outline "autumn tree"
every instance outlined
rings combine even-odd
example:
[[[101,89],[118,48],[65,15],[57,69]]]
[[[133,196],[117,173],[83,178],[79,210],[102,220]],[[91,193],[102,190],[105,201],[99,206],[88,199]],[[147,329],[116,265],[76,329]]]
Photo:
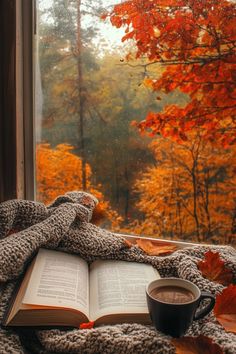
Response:
[[[83,190],[83,183],[82,162],[80,157],[76,156],[73,152],[73,147],[67,144],[60,144],[55,148],[53,150],[49,144],[38,144],[36,152],[37,200],[38,200],[47,204],[51,203],[55,198],[69,191],[79,190]],[[108,223],[110,227],[117,228],[122,220],[116,211],[112,210],[109,202],[104,197],[101,191],[101,185],[92,185],[91,178],[92,174],[91,167],[86,163],[86,179],[87,191],[91,193],[97,197],[99,201],[99,212],[107,219],[106,223]]]
[[[236,181],[234,169],[235,163],[235,149],[224,149],[214,148],[211,144],[204,141],[201,136],[195,133],[192,137],[191,141],[184,144],[177,144],[168,139],[160,138],[151,142],[151,148],[155,156],[156,164],[140,174],[134,187],[140,198],[137,206],[144,214],[144,219],[136,222],[130,226],[135,232],[169,238],[191,240],[199,242],[228,243],[233,242],[232,233],[232,226],[235,204],[236,192]]]
[[[90,109],[92,117],[87,123],[88,128],[85,136],[90,145],[88,156],[94,172],[94,178],[105,186],[104,191],[105,195],[124,217],[127,222],[130,214],[134,211],[132,204],[132,186],[138,171],[152,161],[152,152],[146,148],[150,139],[146,138],[144,139],[139,136],[130,125],[131,120],[141,112],[145,114],[150,104],[153,104],[154,96],[152,92],[142,85],[142,71],[138,66],[136,70],[128,66],[124,66],[120,61],[121,56],[114,53],[109,53],[107,51],[105,56],[98,60],[99,68],[95,73],[91,73],[91,78],[96,86],[96,90],[92,90],[89,92],[92,103]],[[102,117],[97,117],[97,112]],[[96,112],[92,107],[96,106]],[[159,104],[155,104],[156,109]]]
[[[72,190],[82,190],[82,165],[81,158],[74,155],[71,151],[74,148],[65,144],[58,145],[55,149],[51,149],[50,144],[38,144],[36,153],[37,185],[37,199],[47,204],[51,202],[59,195],[61,195],[67,191]],[[89,166],[86,166],[88,179],[87,182],[89,185],[89,179],[91,176],[91,170]]]
[[[147,147],[148,139],[141,139],[130,126],[130,122],[139,114],[145,114],[151,104],[155,109],[164,104],[165,100],[158,102],[154,102],[155,95],[142,84],[143,72],[139,66],[135,69],[123,64],[121,60],[123,53],[111,52],[107,50],[102,57],[95,58],[89,56],[88,52],[84,52],[83,59],[83,79],[86,90],[86,96],[84,108],[84,114],[83,135],[85,144],[86,160],[92,167],[93,173],[92,182],[101,184],[104,195],[126,220],[131,212],[136,212],[132,207],[132,186],[137,170],[148,164],[152,159],[152,154]],[[53,146],[63,143],[68,143],[76,147],[78,140],[77,124],[78,126],[77,106],[78,92],[76,88],[76,82],[77,68],[69,52],[60,50],[64,44],[57,40],[54,47],[51,42],[43,52],[44,45],[48,42],[46,34],[42,41],[42,63],[44,70],[43,81],[45,98],[44,102],[43,141],[49,142]],[[47,71],[48,56],[57,63],[54,67]],[[77,147],[74,151],[81,158],[81,150]],[[57,53],[61,54],[63,58],[57,58]],[[153,66],[149,72],[156,71]]]
[[[199,240],[206,238],[215,242],[223,237],[224,217],[227,213],[227,230],[232,222],[233,194],[231,199],[227,188],[234,188],[233,169],[229,168],[228,162],[233,163],[230,146],[233,142],[234,126],[232,101],[234,96],[233,63],[234,51],[232,21],[235,12],[233,2],[155,0],[151,1],[128,1],[116,6],[110,16],[112,23],[118,27],[127,26],[124,42],[131,52],[126,57],[126,50],[119,49],[100,52],[94,38],[98,39],[95,21],[100,12],[100,1],[54,0],[52,8],[41,15],[40,54],[44,99],[42,141],[50,142],[53,153],[59,143],[68,143],[74,146],[73,152],[82,164],[83,182],[79,186],[87,189],[94,185],[94,191],[99,190],[124,217],[126,223],[130,222],[130,216],[143,221],[141,225],[137,220],[136,230],[145,233]],[[131,120],[147,116],[146,120],[137,124],[141,132],[148,131],[152,137],[160,134],[182,143],[181,147],[162,139],[156,140],[162,155],[167,155],[166,164],[158,155],[157,148],[148,149],[149,137],[139,136],[130,125]],[[207,145],[203,154],[198,152],[204,147],[203,139],[220,143],[226,147],[225,154]],[[150,164],[148,171],[161,175],[163,179],[143,173]],[[41,169],[46,169],[51,160],[45,159]],[[192,132],[199,130],[199,140],[192,137]],[[228,206],[221,207],[221,203],[227,202],[227,195],[230,200]],[[165,185],[162,196],[158,191],[158,187]],[[178,156],[179,165],[173,160],[174,156]],[[68,169],[69,174],[73,172],[69,162]],[[132,187],[140,171],[135,188]],[[159,211],[159,220],[153,217]],[[207,152],[215,164],[206,157]],[[172,156],[165,150],[171,148]],[[152,190],[157,193],[156,199],[152,194]],[[216,222],[221,225],[218,232]],[[174,224],[165,223],[166,219]],[[134,205],[137,198],[140,203]],[[165,217],[161,214],[165,208]],[[134,233],[134,228],[128,227]]]
[[[232,156],[235,152],[233,145],[236,141],[235,122],[236,101],[235,57],[236,31],[235,23],[236,13],[235,1],[199,0],[132,0],[114,6],[113,11],[106,15],[115,27],[125,27],[125,34],[122,41],[129,41],[136,44],[136,59],[145,58],[148,62],[140,65],[146,74],[148,67],[159,64],[163,72],[155,77],[147,75],[144,79],[144,84],[158,94],[157,101],[162,99],[161,92],[167,94],[178,90],[189,97],[184,106],[177,104],[167,104],[162,111],[150,110],[143,121],[135,124],[141,132],[148,132],[152,137],[161,135],[183,145],[179,146],[162,139],[156,140],[156,154],[158,148],[167,159],[165,164],[162,158],[157,160],[157,166],[149,169],[136,183],[136,188],[140,195],[139,208],[146,214],[143,223],[136,222],[144,233],[185,238],[200,241],[207,240],[229,242],[235,223],[235,197],[232,193],[235,188],[235,161]],[[226,150],[215,149],[208,144],[204,145],[204,141],[210,142],[214,145],[223,146]],[[130,56],[126,56],[129,63]]]
[[[40,18],[41,23],[40,44],[40,56],[42,60],[41,68],[43,76],[43,81],[47,80],[47,84],[42,83],[44,91],[54,92],[54,99],[50,102],[46,94],[47,106],[47,111],[44,110],[44,123],[46,127],[51,122],[62,130],[62,120],[65,125],[69,120],[73,126],[73,131],[74,141],[72,143],[77,146],[77,150],[82,160],[83,182],[83,189],[86,190],[86,151],[84,134],[87,108],[89,104],[85,75],[87,71],[95,69],[95,61],[93,58],[93,50],[91,44],[92,39],[96,36],[97,29],[91,22],[91,16],[99,18],[99,14],[101,11],[101,0],[90,1],[84,0],[53,0],[49,8],[42,12]]]
[[[109,15],[112,25],[118,27],[125,26],[125,34],[122,41],[133,40],[137,46],[136,59],[145,56],[150,61],[146,65],[161,64],[165,69],[161,77],[147,80],[146,83],[155,91],[163,91],[167,93],[177,89],[189,95],[190,100],[184,108],[177,105],[169,105],[161,112],[149,112],[145,120],[137,124],[141,131],[146,130],[154,135],[161,134],[165,137],[171,137],[177,141],[187,141],[188,133],[197,128],[201,127],[203,139],[216,142],[224,146],[236,143],[236,122],[235,118],[236,100],[236,73],[235,68],[236,58],[235,53],[236,49],[236,3],[231,0],[130,0],[115,6]]]

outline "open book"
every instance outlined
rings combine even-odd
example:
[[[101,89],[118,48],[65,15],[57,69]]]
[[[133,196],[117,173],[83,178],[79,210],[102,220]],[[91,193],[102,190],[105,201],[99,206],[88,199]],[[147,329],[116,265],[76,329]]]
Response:
[[[110,324],[126,322],[150,323],[150,320],[146,303],[145,287],[150,281],[160,278],[159,273],[150,265],[132,262],[109,260],[96,260],[90,266],[79,256],[53,250],[40,249],[37,255],[28,268],[14,300],[9,310],[4,323],[7,326],[65,326],[78,327],[81,323],[93,321],[97,324]]]

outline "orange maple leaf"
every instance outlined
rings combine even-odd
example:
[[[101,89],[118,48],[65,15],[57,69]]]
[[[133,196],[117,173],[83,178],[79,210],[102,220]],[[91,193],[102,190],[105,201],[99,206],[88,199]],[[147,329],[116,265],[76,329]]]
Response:
[[[153,256],[170,254],[170,253],[174,252],[177,248],[178,247],[170,243],[166,243],[159,241],[152,241],[143,239],[139,239],[135,242],[138,246],[140,248],[146,253],[149,255]]]
[[[171,343],[175,346],[176,352],[176,354],[223,354],[223,351],[220,346],[212,341],[212,339],[202,335],[201,335],[197,337],[184,337],[177,339],[172,339]]]
[[[220,256],[218,252],[215,252],[210,251],[206,252],[204,256],[205,256],[204,260],[198,262],[198,267],[204,277],[208,279],[219,283],[226,286],[232,283],[233,275],[231,270],[226,267],[225,268],[225,263],[224,261],[220,259]]]
[[[216,299],[216,303],[214,309],[214,313],[217,319],[227,332],[231,332],[236,333],[236,285],[231,284],[226,288],[223,290],[221,294],[217,295]]]

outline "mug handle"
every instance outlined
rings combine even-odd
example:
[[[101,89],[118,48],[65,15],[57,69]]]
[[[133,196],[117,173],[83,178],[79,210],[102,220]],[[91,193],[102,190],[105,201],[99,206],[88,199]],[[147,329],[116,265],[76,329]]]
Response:
[[[215,298],[212,294],[205,292],[201,292],[200,299],[199,298],[199,303],[204,299],[210,299],[210,303],[202,309],[196,314],[194,316],[193,320],[198,320],[202,318],[208,314],[213,308],[215,304]]]

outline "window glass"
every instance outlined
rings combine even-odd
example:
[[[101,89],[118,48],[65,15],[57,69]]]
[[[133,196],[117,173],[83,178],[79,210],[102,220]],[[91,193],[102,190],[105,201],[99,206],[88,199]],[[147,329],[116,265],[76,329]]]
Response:
[[[97,196],[100,201],[99,215],[102,220],[102,226],[120,232],[177,240],[212,243],[235,244],[236,222],[236,167],[235,163],[236,137],[235,129],[236,97],[235,45],[236,35],[235,20],[236,14],[235,1],[197,0],[130,0],[116,4],[117,0],[37,0],[37,22],[35,79],[36,174],[37,200],[49,203],[57,196],[71,190],[86,190]]]

